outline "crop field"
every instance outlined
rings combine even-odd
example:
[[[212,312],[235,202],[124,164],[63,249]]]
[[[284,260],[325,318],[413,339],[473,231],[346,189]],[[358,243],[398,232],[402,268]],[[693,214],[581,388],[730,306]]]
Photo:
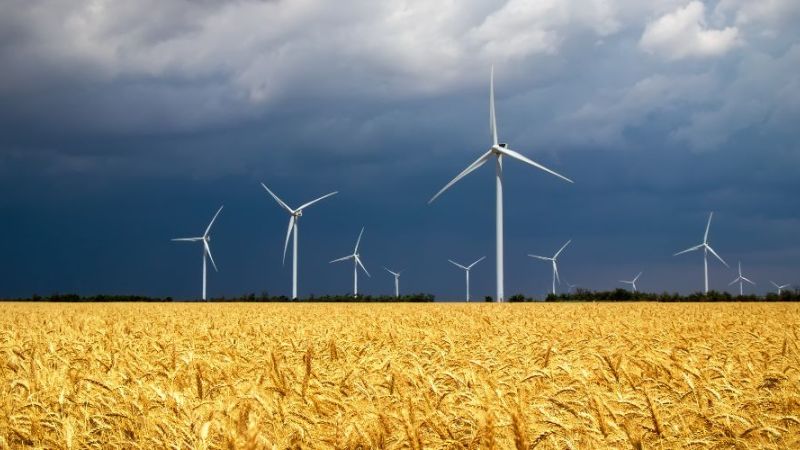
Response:
[[[800,448],[800,305],[789,303],[688,304],[137,304],[42,304],[0,303],[0,448],[358,448]]]

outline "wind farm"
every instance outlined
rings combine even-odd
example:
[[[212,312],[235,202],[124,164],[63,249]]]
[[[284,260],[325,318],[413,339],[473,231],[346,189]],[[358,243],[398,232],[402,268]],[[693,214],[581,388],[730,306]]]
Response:
[[[229,450],[306,449],[693,449],[800,449],[800,209],[796,208],[800,157],[800,2],[691,1],[463,2],[182,1],[136,2],[27,0],[4,7],[0,16],[0,420],[0,449],[170,449]]]

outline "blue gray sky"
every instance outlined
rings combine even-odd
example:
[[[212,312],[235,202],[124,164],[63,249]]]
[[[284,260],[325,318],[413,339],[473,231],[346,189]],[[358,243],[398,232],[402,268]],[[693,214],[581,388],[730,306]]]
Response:
[[[290,265],[280,265],[287,216],[258,185],[263,181],[292,206],[337,189],[340,194],[307,210],[300,227],[301,295],[352,291],[352,266],[327,262],[349,252],[362,225],[366,227],[362,255],[373,278],[361,278],[361,288],[372,295],[392,292],[392,279],[380,266],[405,270],[401,290],[430,292],[442,300],[463,296],[463,273],[446,262],[448,258],[464,262],[487,256],[472,272],[473,298],[494,294],[494,172],[488,165],[467,177],[429,207],[426,200],[489,147],[488,84],[490,66],[494,63],[500,139],[531,158],[575,180],[574,186],[512,160],[506,163],[506,293],[542,296],[550,285],[550,267],[525,255],[551,253],[572,238],[559,267],[565,280],[591,289],[610,289],[641,271],[640,290],[689,292],[702,289],[702,255],[671,255],[701,241],[708,211],[715,211],[710,243],[733,267],[739,259],[761,293],[774,282],[800,284],[800,209],[798,205],[800,149],[800,3],[794,0],[642,1],[619,0],[508,2],[340,1],[91,1],[1,0],[0,27],[0,298],[57,292],[135,294],[188,298],[200,296],[200,246],[169,242],[169,238],[200,234],[218,206],[226,205],[213,231],[212,246],[220,271],[209,275],[210,296],[266,291],[276,294],[290,293]],[[711,288],[724,289],[736,272],[711,262]]]

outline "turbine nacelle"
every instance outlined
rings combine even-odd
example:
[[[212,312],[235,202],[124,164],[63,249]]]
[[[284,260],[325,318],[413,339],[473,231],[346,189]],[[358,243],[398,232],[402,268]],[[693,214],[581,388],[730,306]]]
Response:
[[[503,153],[504,152],[500,149],[507,149],[509,144],[505,143],[494,144],[490,149],[490,151],[496,155],[502,155]]]

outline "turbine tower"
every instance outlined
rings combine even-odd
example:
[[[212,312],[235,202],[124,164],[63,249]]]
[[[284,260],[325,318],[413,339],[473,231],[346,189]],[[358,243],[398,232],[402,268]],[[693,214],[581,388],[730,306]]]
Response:
[[[734,284],[738,282],[739,283],[740,291],[740,296],[744,295],[743,294],[743,282],[747,282],[755,286],[755,283],[742,275],[741,263],[739,260],[738,267],[738,277],[730,283],[729,282],[729,286]]]
[[[211,220],[202,236],[198,237],[178,238],[172,239],[172,241],[179,241],[190,242],[203,241],[203,254],[202,258],[203,262],[202,291],[202,300],[206,300],[207,284],[207,265],[206,256],[211,262],[215,271],[218,271],[210,250],[210,243],[211,237],[209,233],[214,222],[223,208],[224,204],[218,210]]]
[[[560,279],[557,267],[557,259],[560,254],[571,242],[571,240],[568,240],[554,255],[553,257],[546,257],[537,255],[529,254],[530,257],[552,262],[553,275],[552,288],[552,292],[555,296],[556,292],[556,280],[560,283]]]
[[[782,290],[787,288],[790,287],[790,284],[779,285],[773,281],[769,281],[778,289],[778,295],[780,296],[782,292]]]
[[[504,248],[503,225],[503,155],[525,163],[572,183],[573,181],[557,173],[509,148],[506,143],[499,143],[496,121],[493,80],[493,65],[490,77],[490,89],[489,122],[492,145],[486,152],[454,178],[429,200],[429,204],[462,178],[480,167],[492,158],[495,158],[496,204],[496,295],[498,303],[504,301]]]
[[[397,298],[399,298],[399,278],[401,274],[404,271],[395,272],[385,267],[383,268],[392,275],[394,276],[395,296]]]
[[[467,266],[462,265],[452,260],[447,259],[449,262],[462,269],[465,270],[466,282],[466,301],[469,302],[470,300],[470,271],[473,266],[485,259],[485,255],[471,264]]]
[[[304,209],[326,198],[335,195],[338,191],[332,192],[302,205],[298,208],[292,209],[275,194],[263,183],[261,183],[262,187],[269,193],[282,208],[288,212],[290,216],[288,228],[286,236],[283,257],[283,263],[284,265],[290,237],[293,233],[293,256],[292,279],[292,299],[298,298],[298,227],[299,218],[303,215]]]
[[[729,267],[727,263],[718,255],[708,243],[708,238],[711,221],[714,213],[712,211],[709,216],[703,242],[700,244],[674,254],[674,256],[701,249],[703,249],[704,257],[704,264],[705,288],[704,292],[707,294],[709,289],[708,276],[708,253],[710,252],[727,267]]]
[[[370,277],[370,274],[364,266],[360,259],[360,254],[358,253],[358,249],[364,230],[363,226],[358,238],[353,253],[344,257],[336,259],[329,262],[332,263],[344,261],[350,259],[354,259],[354,298],[356,298],[358,293],[358,268],[360,267],[365,272],[368,277]]]
[[[640,276],[641,276],[642,272],[639,272],[634,279],[629,281],[623,280],[619,280],[619,282],[626,284],[630,284],[632,287],[633,292],[637,292],[636,283]]]

